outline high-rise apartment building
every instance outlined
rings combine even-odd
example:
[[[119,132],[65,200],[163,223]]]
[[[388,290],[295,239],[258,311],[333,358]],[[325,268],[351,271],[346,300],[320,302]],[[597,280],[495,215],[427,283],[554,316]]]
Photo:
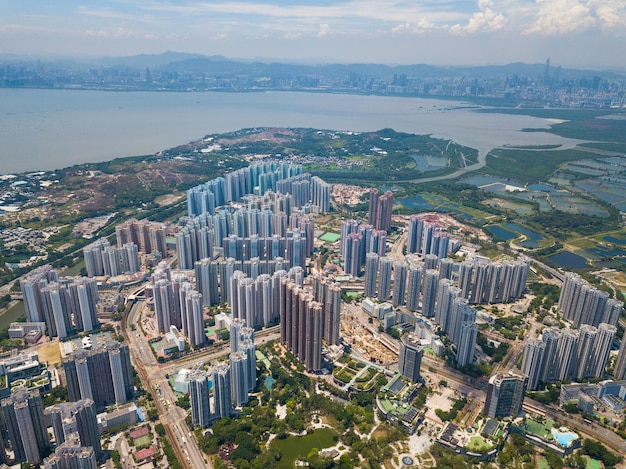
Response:
[[[546,346],[546,343],[540,339],[530,339],[525,343],[524,355],[521,370],[528,378],[528,389],[533,391],[537,390],[539,382],[541,378],[541,373]]]
[[[43,469],[97,469],[98,466],[96,456],[93,448],[81,446],[79,443],[67,442],[56,447],[54,454],[44,459],[43,464]]]
[[[394,199],[392,191],[386,191],[382,196],[379,189],[371,189],[369,203],[368,223],[373,226],[378,230],[389,231],[391,228],[391,222]]]
[[[409,310],[413,311],[417,311],[420,307],[419,303],[421,290],[422,277],[424,269],[422,264],[411,263],[408,268],[407,303],[406,305]]]
[[[20,282],[20,283],[29,322],[46,322],[47,334],[53,337],[57,336],[63,338],[78,332],[93,330],[99,325],[96,306],[99,298],[97,285],[95,279],[79,277],[65,277],[59,278],[57,271],[48,266],[43,266],[34,270]]]
[[[590,324],[596,327],[603,323],[610,324],[616,326],[623,309],[623,303],[617,300],[609,298],[608,293],[600,290],[590,285],[577,274],[568,272],[565,277],[558,304],[558,308],[562,312],[564,319],[570,321],[574,327],[578,328],[582,324]]]
[[[1,400],[0,407],[5,427],[9,437],[16,461],[38,464],[42,462],[42,455],[50,445],[45,423],[42,400],[38,391],[29,391],[24,388],[18,388],[11,396]]]
[[[407,277],[407,267],[406,263],[400,261],[396,261],[393,266],[393,274],[394,282],[392,300],[394,306],[404,305],[406,293]]]
[[[376,283],[379,260],[379,254],[371,252],[366,255],[366,268],[365,272],[364,293],[365,297],[374,297],[376,294]]]
[[[474,363],[474,358],[475,348],[478,330],[477,324],[473,321],[463,321],[460,328],[459,339],[457,345],[456,363],[460,367]]]
[[[313,298],[322,305],[323,314],[322,329],[322,337],[328,345],[335,345],[339,344],[340,338],[341,294],[341,286],[337,283],[335,283],[326,278],[319,276],[313,276]]]
[[[167,254],[165,225],[161,223],[144,220],[130,219],[116,226],[116,239],[117,247],[120,248],[129,243],[134,243],[142,253],[149,254],[159,252],[161,258],[165,258]]]
[[[240,407],[247,403],[249,398],[250,382],[250,378],[249,374],[250,370],[247,354],[241,351],[237,351],[230,354],[231,392],[234,407]]]
[[[305,366],[308,371],[316,372],[321,370],[322,360],[322,335],[324,319],[323,305],[315,300],[312,294],[306,292],[298,285],[292,281],[286,279],[281,282],[280,297],[281,295],[280,306],[281,342],[287,346]]]
[[[211,420],[211,416],[209,400],[208,376],[206,372],[202,370],[196,370],[189,374],[189,394],[191,409],[192,421],[193,425],[198,425],[204,427],[208,427]]]
[[[218,363],[212,366],[212,376],[214,399],[214,414],[217,419],[229,417],[231,414],[233,409],[231,389],[231,376],[230,366],[225,363]]]
[[[431,317],[434,315],[439,278],[439,274],[438,270],[432,269],[427,269],[424,275],[423,284],[423,291],[422,308],[421,312],[424,316]]]
[[[121,404],[127,401],[132,395],[134,388],[134,384],[128,344],[115,341],[107,341],[106,343],[97,345],[92,349],[87,350],[83,349],[76,350],[64,358],[62,362],[65,373],[70,401],[78,401],[82,399],[92,399],[99,409],[114,403]]]
[[[384,257],[379,259],[378,288],[378,299],[382,301],[386,301],[389,299],[391,292],[391,283],[392,273],[393,259],[386,257]]]

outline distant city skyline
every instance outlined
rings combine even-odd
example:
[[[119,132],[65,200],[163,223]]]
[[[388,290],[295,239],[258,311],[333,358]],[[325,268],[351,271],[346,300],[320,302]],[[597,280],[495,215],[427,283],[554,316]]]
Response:
[[[93,0],[61,5],[39,0],[20,2],[0,0],[0,54],[95,57],[161,53],[167,50],[250,59],[260,58],[315,63],[365,63],[456,65],[492,65],[512,62],[541,63],[549,56],[554,63],[568,67],[614,69],[624,68],[626,53],[623,47],[626,22],[626,5],[621,0],[481,0],[470,2],[458,0],[384,1],[380,0],[350,1],[311,0],[295,4],[283,0],[202,2],[195,0],[184,0],[174,3],[162,0],[117,1],[97,2]]]

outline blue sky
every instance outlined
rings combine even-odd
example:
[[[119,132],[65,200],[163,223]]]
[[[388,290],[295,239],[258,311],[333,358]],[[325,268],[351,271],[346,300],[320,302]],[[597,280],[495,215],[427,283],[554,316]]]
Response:
[[[236,58],[274,58],[316,63],[340,62],[423,63],[442,65],[500,64],[518,61],[541,64],[549,56],[555,65],[626,69],[626,0],[620,0],[358,0],[340,1],[318,0],[291,1],[281,0],[226,0],[210,1],[188,0],[132,0],[100,1],[0,0],[0,54],[102,56],[159,53],[166,50],[223,55]]]

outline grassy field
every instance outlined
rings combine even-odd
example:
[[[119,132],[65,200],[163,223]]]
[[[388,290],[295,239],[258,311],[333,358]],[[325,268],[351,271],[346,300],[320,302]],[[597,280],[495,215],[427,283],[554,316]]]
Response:
[[[467,450],[470,451],[480,453],[490,450],[494,446],[482,437],[478,435],[471,437],[466,447]]]
[[[335,432],[327,428],[318,429],[307,435],[302,437],[295,437],[291,436],[283,440],[272,440],[271,445],[281,453],[282,457],[276,464],[276,469],[292,469],[296,460],[300,457],[306,457],[313,448],[322,449],[330,447],[336,444],[334,438]]]
[[[595,247],[597,243],[592,240],[584,238],[579,238],[581,239],[570,240],[572,241],[567,241],[567,244],[581,249],[587,249]]]

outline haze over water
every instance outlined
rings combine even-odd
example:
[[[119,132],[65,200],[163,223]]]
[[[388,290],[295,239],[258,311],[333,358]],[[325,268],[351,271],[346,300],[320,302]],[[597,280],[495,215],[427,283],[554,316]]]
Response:
[[[372,131],[385,128],[449,139],[479,150],[482,155],[495,147],[506,145],[530,145],[561,144],[567,148],[580,142],[541,132],[521,133],[522,128],[548,128],[551,120],[516,115],[477,113],[459,106],[470,106],[464,103],[432,99],[288,92],[246,93],[222,93],[122,92],[0,89],[0,174],[61,168],[81,163],[106,161],[119,157],[150,154],[200,138],[207,134],[231,131],[251,127],[302,127],[337,130]]]

